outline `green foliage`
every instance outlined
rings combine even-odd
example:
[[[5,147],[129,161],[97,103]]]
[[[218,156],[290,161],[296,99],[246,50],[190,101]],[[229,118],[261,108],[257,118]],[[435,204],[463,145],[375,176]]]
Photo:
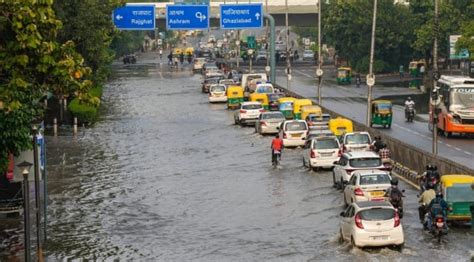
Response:
[[[461,49],[467,49],[469,52],[471,61],[472,60],[474,60],[474,3],[471,3],[466,9],[466,13],[470,14],[470,17],[466,21],[462,23],[460,30],[461,34],[462,34],[461,38],[459,38],[456,44],[456,48],[458,52]]]
[[[132,53],[140,49],[142,45],[144,36],[145,36],[145,32],[141,31],[120,31],[115,35],[113,39],[110,47],[115,53],[115,57],[120,57],[126,54]]]
[[[95,121],[97,118],[97,112],[98,108],[95,106],[91,105],[87,103],[83,103],[78,99],[80,98],[75,98],[70,102],[68,107],[71,112],[74,116],[78,118],[79,122],[87,123],[91,123]]]
[[[74,93],[80,96],[88,92],[89,84],[81,78],[90,71],[82,65],[82,57],[75,52],[74,44],[70,42],[60,44],[56,42],[57,33],[63,24],[56,17],[52,8],[52,0],[39,1],[33,0],[0,2],[0,124],[0,174],[6,169],[7,156],[10,152],[16,155],[32,146],[30,131],[32,121],[41,117],[43,111],[42,106],[39,102],[46,92],[52,92],[56,94],[67,95]]]

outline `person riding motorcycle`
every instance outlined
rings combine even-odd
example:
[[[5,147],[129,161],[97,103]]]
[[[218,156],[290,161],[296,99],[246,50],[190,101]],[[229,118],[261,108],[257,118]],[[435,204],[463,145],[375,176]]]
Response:
[[[372,144],[372,147],[374,151],[374,152],[378,153],[379,151],[382,147],[384,143],[382,141],[380,136],[376,136],[375,135],[374,140]]]
[[[386,191],[384,196],[387,197],[392,206],[398,210],[399,216],[401,218],[403,218],[403,199],[401,199],[405,196],[403,195],[403,191],[398,188],[398,178],[394,177],[391,180],[391,187],[389,187]]]
[[[435,197],[429,204],[427,208],[429,210],[429,214],[427,224],[429,231],[433,230],[432,229],[432,222],[436,215],[442,215],[444,220],[444,226],[447,231],[447,222],[446,224],[447,212],[449,207],[447,203],[443,198],[443,194],[441,192],[437,192]]]
[[[280,157],[281,159],[281,153],[283,146],[283,140],[278,136],[280,135],[276,135],[271,144],[272,154],[272,163],[275,164],[276,164],[278,159],[276,158]]]
[[[421,192],[425,191],[428,187],[430,187],[436,190],[440,180],[440,176],[437,170],[437,166],[436,165],[428,164],[426,167],[426,171],[419,176],[417,177],[420,181],[420,186]]]
[[[410,111],[412,111],[414,115],[415,113],[415,103],[410,96],[405,101],[404,105],[405,103],[405,118],[408,119],[408,115]]]
[[[420,195],[418,201],[420,204],[419,208],[418,209],[420,222],[426,226],[424,223],[425,221],[425,215],[427,211],[427,207],[436,196],[436,192],[432,189],[434,188],[429,187]]]

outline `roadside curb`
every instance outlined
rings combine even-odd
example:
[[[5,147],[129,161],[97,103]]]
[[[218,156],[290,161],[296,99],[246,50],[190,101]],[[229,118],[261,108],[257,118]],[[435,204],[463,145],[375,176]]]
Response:
[[[394,161],[392,161],[393,168],[392,169],[392,173],[396,175],[404,181],[419,190],[420,188],[418,184],[419,184],[418,178],[418,174],[417,172],[406,167],[401,164]]]

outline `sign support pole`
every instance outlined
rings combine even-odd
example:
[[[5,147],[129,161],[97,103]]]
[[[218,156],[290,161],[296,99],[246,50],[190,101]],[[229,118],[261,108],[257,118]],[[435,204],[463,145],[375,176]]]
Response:
[[[438,43],[438,33],[439,27],[438,29],[439,24],[438,17],[438,0],[435,0],[435,4],[434,27],[434,35],[433,58],[433,75],[434,75],[432,91],[433,95],[437,97],[437,91],[436,89],[438,73],[437,55]],[[438,141],[438,118],[437,107],[436,103],[433,107],[433,121],[432,154],[436,156],[438,153],[437,143]]]
[[[374,0],[373,17],[372,25],[371,46],[370,54],[369,69],[369,73],[367,81],[368,86],[367,105],[367,112],[366,125],[370,127],[371,121],[371,108],[372,92],[372,88],[374,84],[373,65],[374,54],[375,40],[376,20],[377,4],[377,0]]]
[[[270,27],[270,71],[271,69],[270,78],[272,83],[275,84],[276,80],[276,67],[275,46],[275,34],[276,36],[275,27],[275,22],[274,18],[270,15],[266,13],[264,13],[264,17],[268,20]]]

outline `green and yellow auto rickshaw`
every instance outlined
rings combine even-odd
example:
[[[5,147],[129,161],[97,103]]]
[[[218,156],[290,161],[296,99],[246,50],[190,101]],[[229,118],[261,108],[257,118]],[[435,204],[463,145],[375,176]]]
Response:
[[[266,93],[253,93],[249,95],[249,101],[254,102],[260,102],[265,110],[268,110],[269,108],[269,102],[268,97]]]
[[[292,97],[282,97],[278,99],[279,111],[282,112],[286,119],[293,119],[293,112],[294,104],[297,99]]]
[[[471,213],[470,209],[471,205],[474,205],[474,176],[468,175],[452,174],[447,175],[443,175],[441,178],[440,183],[443,194],[444,200],[448,203],[449,207],[447,215],[447,221],[454,221],[467,222],[471,221]]]
[[[410,62],[409,65],[409,70],[410,76],[414,77],[418,77],[422,75],[421,74],[420,70],[422,66],[425,68],[426,68],[426,64],[424,59],[416,61],[416,60]]]
[[[349,67],[339,67],[337,70],[337,79],[336,79],[338,84],[351,84],[352,78],[352,69]]]
[[[380,125],[384,127],[385,128],[390,128],[391,126],[393,113],[392,112],[392,105],[391,101],[385,100],[374,100],[371,104],[371,121],[370,126],[376,125]]]
[[[301,108],[304,106],[310,106],[312,105],[312,101],[309,99],[296,99],[294,103],[293,111],[294,119],[302,119],[301,116]]]
[[[240,105],[243,101],[244,103],[244,91],[242,87],[241,86],[231,85],[227,88],[227,103],[228,109],[232,109],[233,110],[239,108]]]

